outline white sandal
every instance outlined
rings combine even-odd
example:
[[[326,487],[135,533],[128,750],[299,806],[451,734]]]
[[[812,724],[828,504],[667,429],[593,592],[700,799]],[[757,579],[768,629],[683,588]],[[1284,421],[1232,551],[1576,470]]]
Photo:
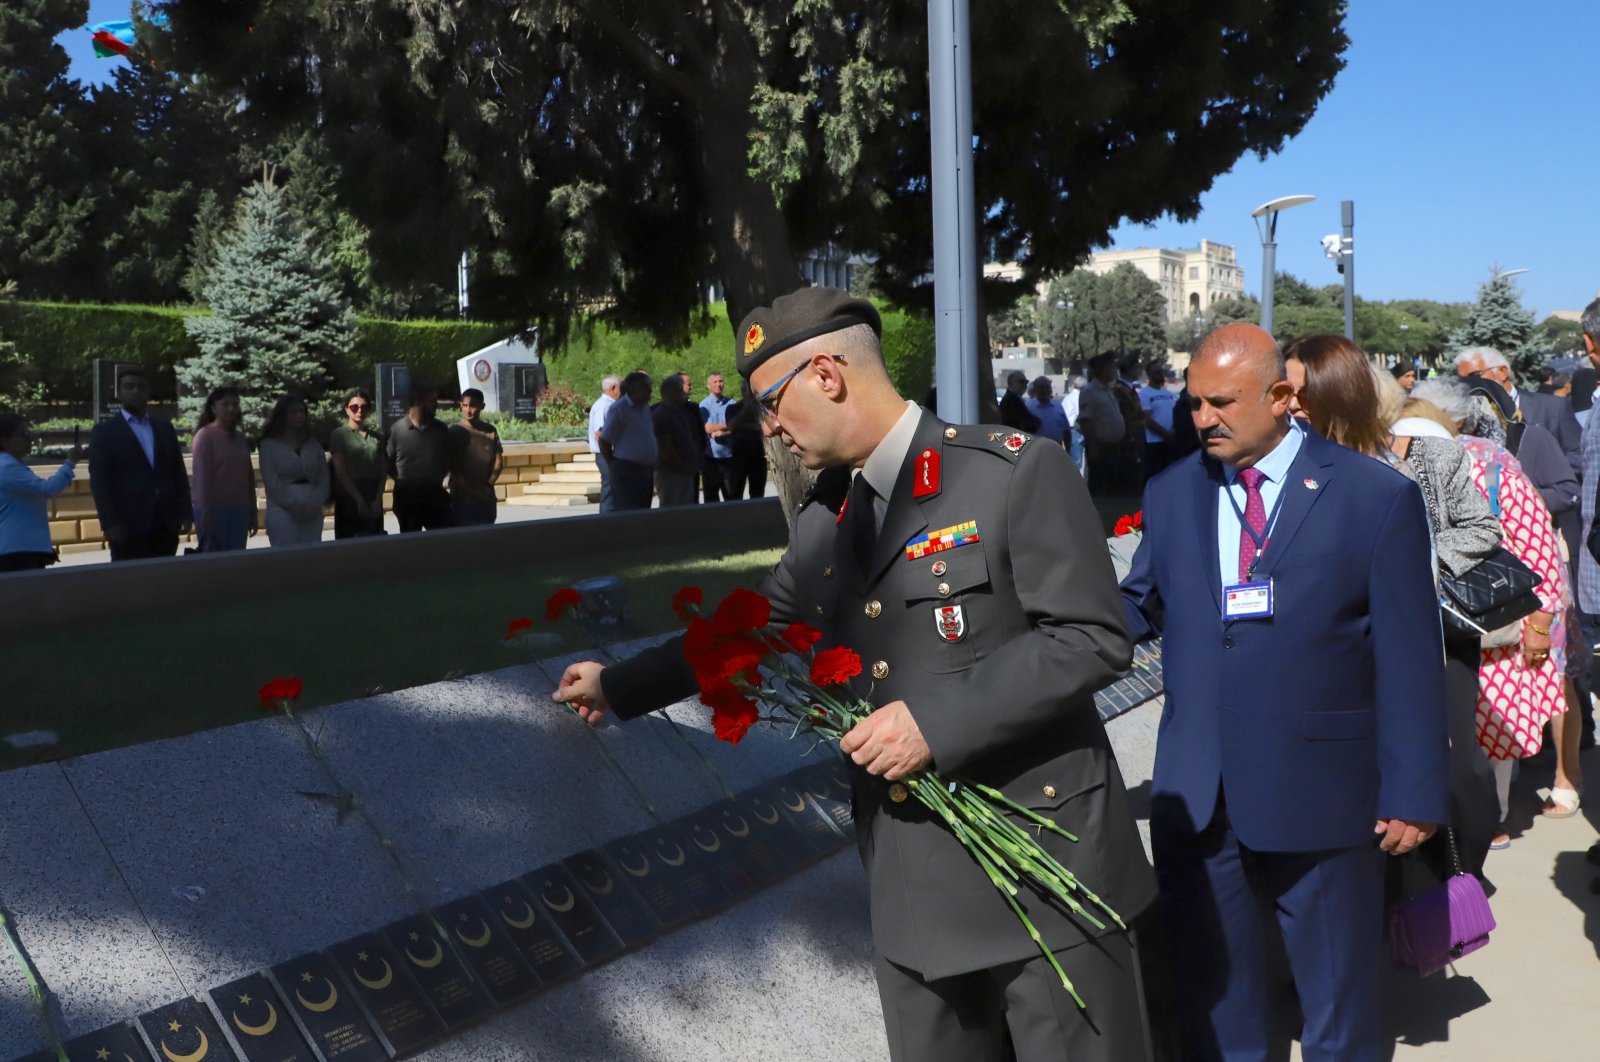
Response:
[[[1537,791],[1545,804],[1541,813],[1544,817],[1555,819],[1565,819],[1577,815],[1580,807],[1580,791],[1564,787],[1554,787]]]

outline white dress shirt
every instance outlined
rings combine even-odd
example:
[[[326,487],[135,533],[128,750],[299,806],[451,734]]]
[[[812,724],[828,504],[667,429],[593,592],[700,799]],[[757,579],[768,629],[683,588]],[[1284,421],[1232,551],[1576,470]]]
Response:
[[[155,460],[155,443],[153,427],[147,414],[142,417],[137,417],[126,409],[122,409],[121,414],[137,438],[150,465],[154,468]]]
[[[595,400],[591,407],[588,416],[588,443],[591,454],[601,454],[597,437],[603,426],[606,414],[611,406],[617,399],[603,393]]]
[[[1245,534],[1238,516],[1246,507],[1246,492],[1244,486],[1236,482],[1240,470],[1223,464],[1226,485],[1219,488],[1217,521],[1219,566],[1224,587],[1239,583],[1240,538]],[[1269,542],[1266,556],[1270,556],[1270,540],[1273,530],[1273,512],[1284,487],[1285,480],[1302,444],[1302,431],[1291,422],[1291,428],[1283,440],[1264,458],[1253,466],[1265,474],[1260,489],[1264,507],[1270,521],[1267,532]],[[1237,512],[1227,495],[1230,490],[1238,504]]]

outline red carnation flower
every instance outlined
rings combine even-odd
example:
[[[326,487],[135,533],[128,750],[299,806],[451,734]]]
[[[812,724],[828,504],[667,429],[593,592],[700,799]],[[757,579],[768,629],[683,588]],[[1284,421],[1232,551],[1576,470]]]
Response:
[[[713,616],[712,623],[715,633],[723,637],[766,627],[770,620],[771,612],[770,602],[763,595],[740,587],[731,592],[718,606]]]
[[[505,639],[509,641],[530,630],[534,625],[532,619],[525,617],[519,617],[508,622]]]
[[[300,677],[273,679],[261,687],[259,693],[260,708],[267,711],[274,711],[286,706],[286,702],[296,701],[300,696],[304,685]]]
[[[782,633],[782,639],[798,653],[804,653],[813,647],[822,637],[821,631],[803,623],[792,623]]]
[[[561,588],[548,598],[546,602],[546,610],[547,618],[551,621],[559,620],[569,609],[575,609],[581,601],[581,595],[575,590],[571,588]]]
[[[698,670],[700,661],[716,646],[718,640],[708,620],[696,618],[690,620],[686,629],[683,644],[683,653],[686,660],[690,665]]]
[[[1120,537],[1132,533],[1135,527],[1132,516],[1124,515],[1117,520],[1114,526],[1113,533],[1114,537]]]
[[[763,647],[747,638],[735,638],[717,644],[697,660],[694,666],[698,683],[704,689],[726,684],[737,676],[752,684],[759,684],[760,677],[757,669],[764,653]]]
[[[810,676],[813,683],[823,687],[842,684],[862,672],[862,663],[859,654],[847,647],[839,646],[823,650],[816,655],[812,662]]]
[[[688,623],[699,614],[699,609],[703,602],[703,593],[700,587],[689,586],[681,589],[672,598],[671,607],[683,622]]]
[[[1142,510],[1134,512],[1132,519],[1132,527],[1137,530],[1142,530]]]
[[[718,739],[737,744],[759,718],[759,710],[756,703],[729,687],[702,694],[702,701],[713,708],[713,727]]]

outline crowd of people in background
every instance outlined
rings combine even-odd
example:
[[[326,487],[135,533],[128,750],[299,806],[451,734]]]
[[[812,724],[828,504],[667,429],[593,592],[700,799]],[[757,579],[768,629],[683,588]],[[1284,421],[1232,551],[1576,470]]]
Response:
[[[745,383],[737,400],[726,395],[726,376],[716,371],[706,377],[708,395],[697,404],[693,399],[693,385],[687,372],[668,374],[656,388],[647,372],[635,371],[625,377],[605,376],[601,382],[601,393],[589,410],[588,442],[602,477],[600,512],[649,509],[654,497],[661,508],[765,496],[767,467],[758,407]],[[653,388],[659,400],[651,402]]]

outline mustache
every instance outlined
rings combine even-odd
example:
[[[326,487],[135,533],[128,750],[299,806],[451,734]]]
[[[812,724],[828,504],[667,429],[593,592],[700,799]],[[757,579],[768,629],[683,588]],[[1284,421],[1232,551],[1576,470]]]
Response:
[[[1221,425],[1209,427],[1201,430],[1200,435],[1202,442],[1206,442],[1216,439],[1231,439],[1233,434]]]

